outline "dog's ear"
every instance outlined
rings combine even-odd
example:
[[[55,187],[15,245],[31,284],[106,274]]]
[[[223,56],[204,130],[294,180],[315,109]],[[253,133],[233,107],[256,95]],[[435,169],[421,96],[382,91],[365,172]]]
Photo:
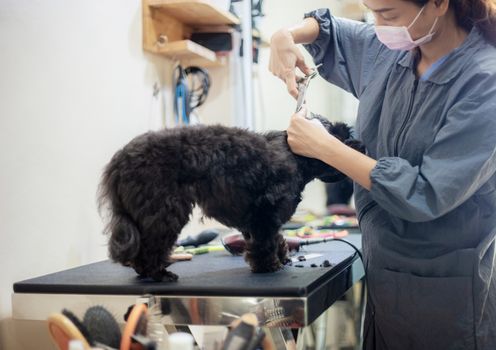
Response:
[[[346,145],[360,152],[365,154],[366,152],[365,146],[363,145],[361,141],[354,139],[353,139],[349,138],[351,139],[346,139],[344,142]]]
[[[346,175],[334,169],[335,173],[326,173],[321,176],[317,177],[317,178],[326,183],[332,183],[340,181],[346,178]],[[365,154],[366,150],[363,144],[358,140],[349,138],[345,140],[344,139],[344,144],[360,152]]]
[[[351,137],[351,128],[347,124],[340,122],[333,123],[328,120],[322,116],[317,114],[311,113],[311,119],[316,119],[320,121],[322,125],[326,128],[328,132],[340,140],[343,141]]]
[[[312,113],[310,111],[309,119],[315,119],[319,120],[322,125],[331,133],[332,133],[331,130],[333,125],[332,124],[329,120],[318,114]]]
[[[344,123],[340,122],[335,122],[337,123],[333,123],[329,131],[330,133],[339,139],[343,142],[351,137],[351,127]]]
[[[343,173],[337,172],[334,174],[327,174],[316,178],[326,183],[333,183],[338,182],[345,179],[347,177]]]

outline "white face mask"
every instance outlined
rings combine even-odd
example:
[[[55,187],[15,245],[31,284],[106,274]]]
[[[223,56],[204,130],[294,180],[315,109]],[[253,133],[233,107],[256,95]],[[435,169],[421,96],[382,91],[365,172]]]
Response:
[[[437,16],[428,34],[416,40],[413,40],[408,30],[417,21],[426,6],[424,5],[412,22],[408,27],[402,26],[403,27],[391,26],[376,26],[375,28],[376,34],[379,40],[390,49],[395,50],[411,50],[414,48],[427,43],[432,40],[432,38],[435,33],[433,30],[438,20]]]

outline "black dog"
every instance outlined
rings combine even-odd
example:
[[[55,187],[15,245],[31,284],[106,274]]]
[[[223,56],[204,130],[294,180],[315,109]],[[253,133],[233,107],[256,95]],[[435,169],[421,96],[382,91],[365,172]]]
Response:
[[[107,204],[110,210],[110,218],[105,231],[110,233],[109,250],[111,259],[124,265],[133,267],[138,274],[158,280],[176,281],[177,276],[165,268],[170,265],[169,256],[181,230],[188,221],[194,205],[198,204],[205,215],[242,232],[247,244],[246,260],[250,265],[253,272],[269,272],[278,270],[288,261],[286,244],[279,231],[280,227],[291,218],[301,200],[301,194],[306,184],[316,178],[330,183],[343,179],[344,175],[321,161],[296,155],[289,150],[286,131],[277,131],[261,134],[238,128],[217,125],[213,126],[192,126],[149,132],[137,137],[115,154],[105,169],[100,187],[100,207]],[[360,143],[350,138],[350,128],[342,123],[331,124],[328,120],[317,117],[330,133],[357,150],[363,151]]]

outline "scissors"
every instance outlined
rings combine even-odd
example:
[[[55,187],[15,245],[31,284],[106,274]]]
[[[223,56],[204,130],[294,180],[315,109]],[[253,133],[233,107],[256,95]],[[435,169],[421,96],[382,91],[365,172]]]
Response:
[[[298,81],[298,92],[297,105],[296,112],[300,111],[305,101],[306,92],[309,84],[310,80],[317,76],[318,72],[317,69],[323,64],[320,64],[313,68],[313,72],[312,72],[304,77]]]

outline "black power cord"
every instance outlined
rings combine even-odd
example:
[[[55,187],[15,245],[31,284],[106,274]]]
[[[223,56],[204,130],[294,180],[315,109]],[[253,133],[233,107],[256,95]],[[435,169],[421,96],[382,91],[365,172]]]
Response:
[[[206,100],[211,85],[209,73],[203,68],[192,66],[184,68],[179,64],[174,71],[174,84],[175,88],[174,93],[174,110],[176,123],[189,124],[192,111],[202,105]]]
[[[210,77],[206,69],[194,66],[190,66],[185,69],[186,76],[191,76],[190,99],[190,112],[202,105],[205,101],[208,95],[209,90],[211,85]]]
[[[174,111],[176,118],[176,124],[181,123],[185,125],[190,123],[191,112],[203,104],[207,98],[210,87],[210,77],[206,69],[194,66],[184,68],[179,64],[174,71],[174,84],[175,88],[174,93]]]
[[[364,313],[363,317],[365,317],[365,312],[366,314],[364,299],[365,293],[367,296],[367,303],[370,307],[370,311],[372,314],[372,319],[375,315],[375,306],[370,296],[368,288],[367,269],[367,265],[365,263],[362,252],[353,244],[345,239],[337,238],[333,238],[332,241],[339,241],[345,243],[354,249],[356,253],[359,257],[361,261],[364,268],[364,273],[363,284],[360,299],[360,310]],[[370,321],[368,327],[363,329],[362,342],[366,340],[371,330],[371,327],[374,321]]]

